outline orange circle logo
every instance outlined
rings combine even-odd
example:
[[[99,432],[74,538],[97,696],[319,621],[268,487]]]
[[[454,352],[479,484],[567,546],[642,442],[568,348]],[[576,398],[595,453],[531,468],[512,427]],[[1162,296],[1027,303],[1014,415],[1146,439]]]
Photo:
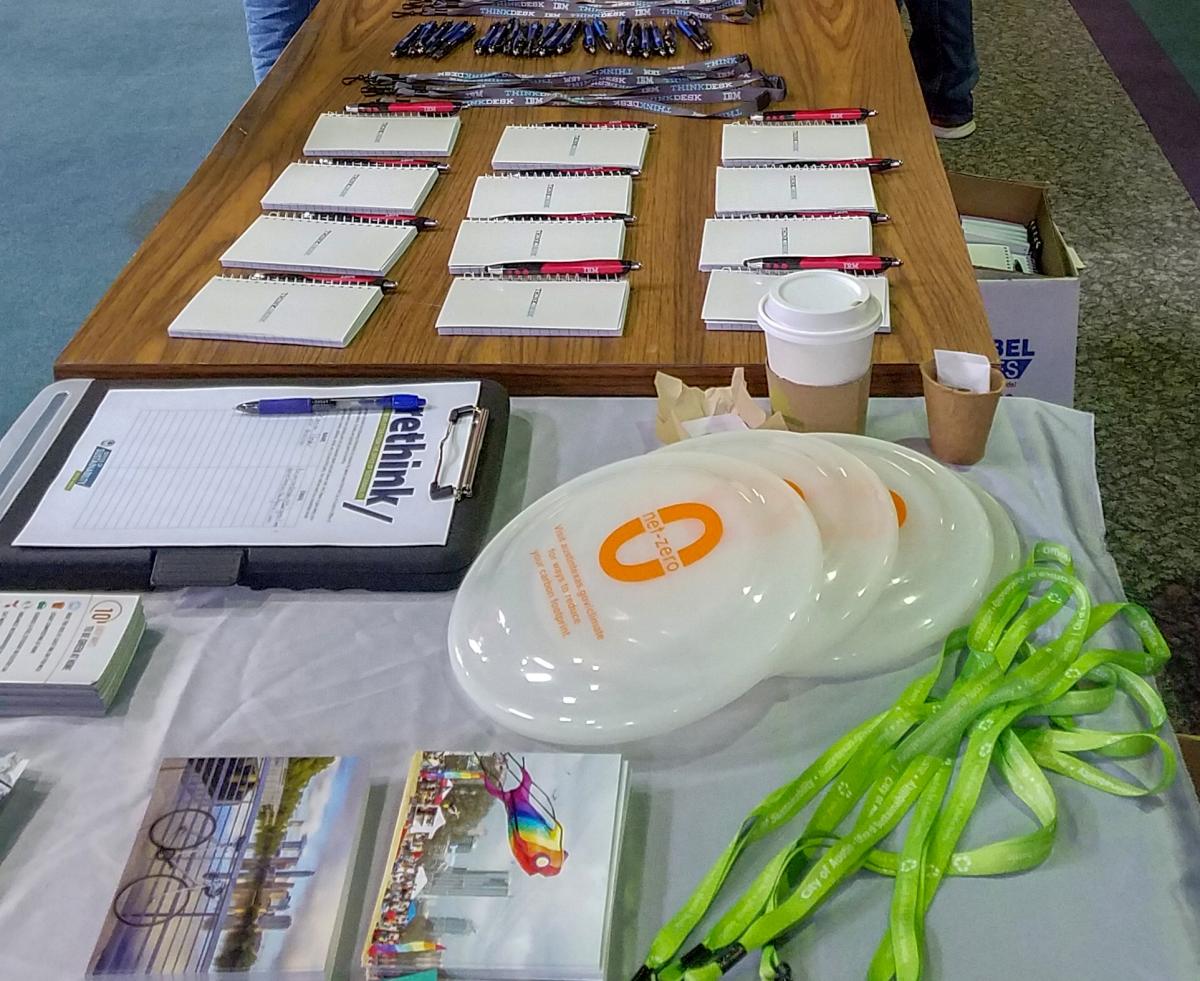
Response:
[[[601,569],[612,579],[623,582],[643,582],[659,578],[699,561],[714,549],[723,536],[723,524],[719,515],[712,507],[698,502],[682,502],[663,507],[626,522],[609,534],[599,548],[598,559]],[[652,534],[655,558],[636,563],[623,563],[617,555],[622,546],[643,534]],[[689,519],[699,520],[703,527],[700,535],[689,544],[678,549],[673,546],[666,535],[666,528],[672,523]]]

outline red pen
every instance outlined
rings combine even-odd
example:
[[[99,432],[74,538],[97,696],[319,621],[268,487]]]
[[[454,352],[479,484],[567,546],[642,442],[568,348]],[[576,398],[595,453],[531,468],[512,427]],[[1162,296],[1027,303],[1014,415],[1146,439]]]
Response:
[[[352,114],[376,114],[439,115],[456,114],[459,109],[458,104],[447,100],[430,100],[414,102],[386,102],[382,101],[352,104],[345,107],[346,112]]]
[[[747,260],[744,264],[747,268],[755,270],[802,270],[823,269],[850,272],[880,272],[902,265],[899,258],[867,255],[845,255],[822,257],[794,256],[782,256],[760,257]]]
[[[573,213],[538,213],[505,214],[490,216],[495,218],[513,220],[619,220],[629,224],[636,223],[636,218],[633,214],[610,212]]]
[[[541,276],[561,276],[565,275],[606,277],[619,276],[640,268],[640,263],[626,260],[610,259],[595,259],[591,260],[535,262],[511,262],[491,264],[486,267],[486,273],[512,277]]]
[[[358,221],[414,227],[420,229],[429,229],[437,226],[437,220],[428,217],[391,213],[351,213],[329,212],[302,212],[302,216],[316,219],[335,220],[350,218]]]
[[[575,127],[590,128],[638,128],[650,130],[656,129],[656,125],[648,122],[625,120],[597,121],[583,121],[555,120],[536,123],[537,126],[571,128]]]
[[[890,221],[890,216],[883,212],[864,210],[821,210],[813,211],[759,212],[741,214],[737,217],[772,218],[822,218],[855,217],[867,218],[872,224],[885,223]]]
[[[875,110],[858,107],[851,108],[804,109],[790,110],[771,110],[750,116],[753,122],[797,121],[816,122],[840,122],[847,121],[854,122],[861,121],[875,115]]]
[[[383,293],[390,293],[395,290],[397,284],[391,280],[379,277],[343,274],[303,273],[270,275],[261,273],[253,275],[254,279],[283,282],[294,281],[336,284],[341,285],[362,285],[379,287]]]
[[[449,165],[443,162],[429,159],[392,157],[326,158],[316,158],[317,163],[328,165],[352,165],[359,164],[404,167],[423,167],[434,168],[443,173],[449,171]]]

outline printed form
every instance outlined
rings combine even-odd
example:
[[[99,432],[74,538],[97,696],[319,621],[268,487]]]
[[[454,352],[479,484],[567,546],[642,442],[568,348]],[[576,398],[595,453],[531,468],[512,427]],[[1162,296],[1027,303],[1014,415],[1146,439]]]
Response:
[[[108,392],[28,523],[14,541],[17,546],[100,547],[175,545],[320,545],[375,546],[445,545],[455,501],[431,497],[431,483],[457,484],[462,471],[469,419],[454,426],[439,475],[437,454],[453,408],[478,404],[479,383],[469,382],[307,388],[301,386],[115,390]],[[297,415],[249,415],[236,411],[237,404],[263,398],[373,396],[401,392],[422,396],[427,404],[412,411],[359,410]]]

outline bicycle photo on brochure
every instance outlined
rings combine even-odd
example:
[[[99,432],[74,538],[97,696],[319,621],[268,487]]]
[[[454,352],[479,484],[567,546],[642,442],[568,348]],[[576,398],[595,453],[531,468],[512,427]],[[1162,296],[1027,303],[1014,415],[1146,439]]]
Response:
[[[159,925],[179,916],[210,915],[205,902],[198,909],[187,910],[189,903],[197,894],[210,901],[219,897],[233,875],[234,871],[206,872],[198,878],[189,873],[185,864],[177,859],[204,847],[215,837],[218,822],[209,810],[193,807],[173,809],[155,820],[148,830],[147,837],[156,850],[154,857],[171,871],[152,872],[139,876],[120,887],[113,900],[112,911],[117,920],[130,927],[149,927]],[[220,847],[238,849],[241,841]]]

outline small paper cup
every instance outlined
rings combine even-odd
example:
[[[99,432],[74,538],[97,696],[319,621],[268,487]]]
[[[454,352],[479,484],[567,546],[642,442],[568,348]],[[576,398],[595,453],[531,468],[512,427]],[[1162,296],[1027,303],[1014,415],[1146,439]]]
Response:
[[[935,362],[931,359],[920,365],[932,453],[942,462],[959,465],[972,465],[983,458],[997,405],[1006,385],[1005,379],[998,368],[991,368],[991,387],[988,393],[976,393],[948,387],[937,381]]]

